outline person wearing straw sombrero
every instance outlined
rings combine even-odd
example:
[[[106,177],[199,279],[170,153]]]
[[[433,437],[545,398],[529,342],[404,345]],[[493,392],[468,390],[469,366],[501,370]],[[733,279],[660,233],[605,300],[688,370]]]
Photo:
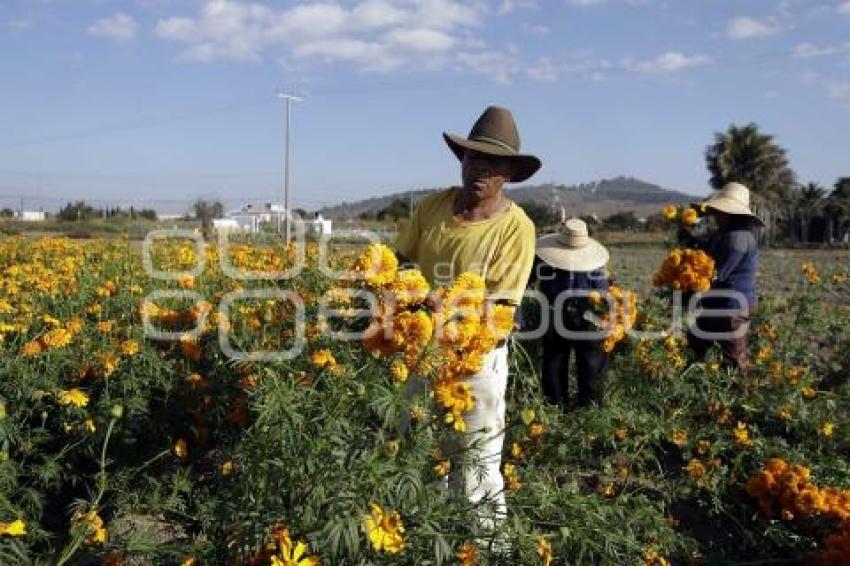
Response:
[[[589,236],[586,223],[578,218],[570,218],[562,223],[561,232],[544,236],[537,240],[535,263],[531,278],[532,283],[537,283],[552,310],[552,316],[543,338],[542,385],[546,400],[567,410],[569,406],[568,368],[571,355],[575,354],[577,370],[577,388],[576,405],[583,406],[602,402],[604,393],[604,375],[608,357],[602,346],[603,337],[584,316],[590,308],[589,295],[594,291],[603,294],[608,291],[608,281],[605,269],[609,256],[607,249],[600,243]]]
[[[758,242],[755,230],[764,226],[762,220],[750,209],[750,190],[742,184],[731,181],[698,206],[716,226],[708,238],[697,238],[683,229],[680,233],[680,238],[686,245],[704,250],[714,259],[716,272],[709,291],[700,299],[700,306],[705,309],[688,329],[688,345],[701,360],[713,344],[718,344],[722,352],[724,365],[744,374],[747,368],[748,332],[750,319],[757,313],[758,301],[756,281],[759,259]]]
[[[425,197],[413,211],[409,223],[396,239],[394,246],[400,261],[417,265],[431,286],[445,285],[464,272],[476,272],[484,278],[488,300],[518,306],[522,299],[533,260],[535,235],[534,225],[521,208],[503,193],[504,184],[526,181],[541,167],[541,161],[535,156],[521,153],[518,130],[511,111],[492,105],[477,120],[466,138],[448,133],[443,134],[444,140],[461,165],[462,186],[436,192]],[[503,343],[486,355],[482,369],[468,380],[475,401],[474,408],[463,415],[468,431],[462,436],[464,458],[460,465],[451,465],[450,483],[478,509],[489,506],[491,511],[478,513],[479,525],[489,528],[500,523],[506,512],[501,460],[504,437],[506,404],[505,395],[508,376],[507,345]],[[423,384],[408,379],[408,396],[422,392]]]

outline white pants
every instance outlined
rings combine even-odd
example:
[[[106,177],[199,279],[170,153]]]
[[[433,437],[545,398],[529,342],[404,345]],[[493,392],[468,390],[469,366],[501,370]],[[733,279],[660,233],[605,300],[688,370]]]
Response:
[[[491,529],[507,515],[504,491],[504,479],[500,470],[504,438],[506,405],[505,396],[508,376],[507,345],[494,349],[486,355],[482,369],[468,380],[475,401],[473,409],[463,415],[468,431],[461,437],[462,465],[453,467],[449,482],[452,488],[463,493],[471,504],[476,504],[486,497],[491,504],[490,509],[480,508],[477,513],[479,526]]]
[[[464,495],[472,505],[480,503],[487,496],[490,509],[482,507],[476,510],[479,527],[492,530],[506,515],[506,506],[504,492],[504,480],[500,469],[504,437],[506,404],[505,399],[508,375],[507,348],[506,344],[486,354],[481,370],[465,381],[470,384],[475,402],[472,410],[462,414],[468,431],[461,435],[460,444],[440,447],[446,455],[454,454],[447,484],[455,491]],[[425,385],[421,380],[408,380],[406,394],[411,397],[424,393]],[[402,415],[402,429],[407,430],[409,426],[409,415]]]

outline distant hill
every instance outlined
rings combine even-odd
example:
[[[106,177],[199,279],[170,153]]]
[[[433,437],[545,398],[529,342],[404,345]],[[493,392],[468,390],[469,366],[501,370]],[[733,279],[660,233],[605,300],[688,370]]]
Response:
[[[669,189],[637,179],[624,176],[608,179],[573,186],[550,184],[523,186],[509,189],[505,192],[511,199],[519,203],[532,201],[540,204],[553,205],[559,203],[566,207],[568,214],[577,216],[596,214],[603,217],[620,211],[634,211],[637,216],[646,216],[657,212],[661,206],[671,203],[684,204],[698,200],[696,196]],[[363,213],[374,214],[388,206],[396,199],[411,199],[416,203],[435,189],[396,193],[324,208],[319,211],[325,218],[346,219],[358,218]]]

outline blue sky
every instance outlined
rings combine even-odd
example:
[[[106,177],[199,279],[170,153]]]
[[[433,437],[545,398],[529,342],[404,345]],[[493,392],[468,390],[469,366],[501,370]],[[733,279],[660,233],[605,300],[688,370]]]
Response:
[[[464,134],[487,104],[503,104],[514,110],[526,150],[540,156],[545,164],[533,182],[577,183],[624,174],[700,195],[707,191],[703,151],[715,133],[733,124],[754,121],[786,147],[800,179],[831,185],[839,175],[850,175],[850,0],[327,0],[315,1],[169,0],[5,0],[0,7],[0,195],[152,201],[198,197],[270,199],[282,191],[283,104],[274,96],[277,88],[296,90],[306,98],[294,108],[294,203],[310,208],[368,196],[456,183],[459,167],[439,137],[443,129]]]

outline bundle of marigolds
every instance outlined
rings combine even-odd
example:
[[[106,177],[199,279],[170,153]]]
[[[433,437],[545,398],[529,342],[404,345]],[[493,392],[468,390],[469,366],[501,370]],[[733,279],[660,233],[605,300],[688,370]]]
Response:
[[[637,319],[637,297],[634,291],[624,290],[617,286],[611,286],[608,291],[609,299],[613,301],[614,309],[611,309],[611,304],[602,300],[602,295],[594,290],[589,297],[589,301],[599,313],[601,309],[602,319],[605,323],[602,328],[607,328],[610,332],[603,341],[602,347],[605,352],[612,352],[618,343],[624,340],[628,331],[634,327]]]
[[[377,295],[377,307],[364,341],[365,347],[375,355],[391,360],[391,372],[396,381],[405,381],[411,373],[430,377],[432,390],[445,415],[445,422],[461,433],[467,429],[462,415],[474,407],[471,386],[464,380],[481,370],[485,355],[507,337],[513,327],[514,307],[485,302],[485,281],[474,273],[462,273],[449,287],[431,292],[422,274],[416,270],[398,270],[398,263],[392,251],[384,245],[374,244],[356,262],[356,268],[369,290]]]
[[[748,482],[746,487],[748,494],[756,500],[762,512],[769,517],[779,516],[785,520],[821,515],[843,521],[850,519],[850,491],[832,487],[820,487],[810,481],[810,469],[800,465],[791,465],[781,459],[775,458],[767,461],[763,469],[755,474]]]
[[[658,271],[653,277],[653,284],[657,287],[666,287],[676,290],[691,292],[703,292],[709,290],[715,273],[715,262],[708,254],[701,250],[676,248],[669,252]]]

